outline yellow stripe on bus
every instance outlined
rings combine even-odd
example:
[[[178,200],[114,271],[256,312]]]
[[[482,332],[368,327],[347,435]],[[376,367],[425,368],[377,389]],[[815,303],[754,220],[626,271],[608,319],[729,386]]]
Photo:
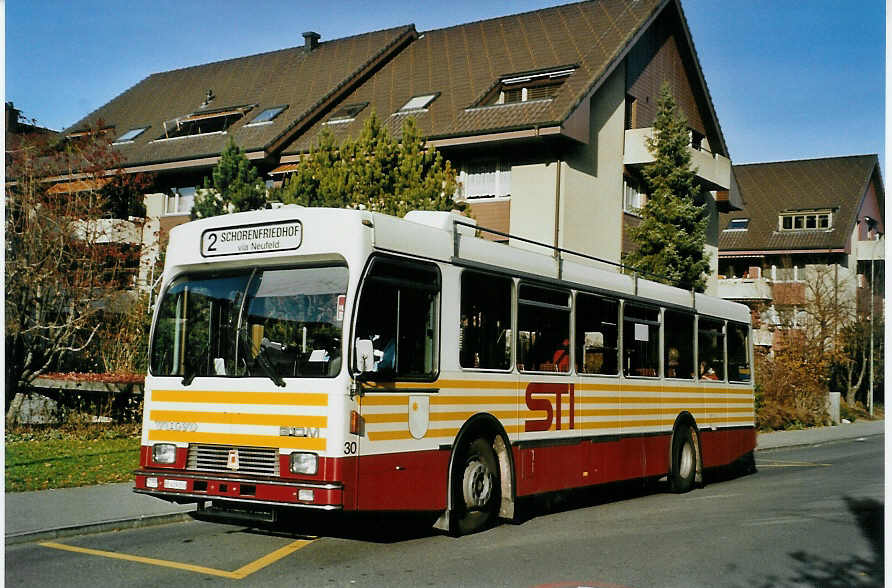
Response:
[[[642,419],[613,419],[602,421],[583,421],[577,420],[571,430],[567,421],[563,421],[561,431],[610,429],[623,429],[647,427],[657,427],[664,428],[668,431],[675,422],[675,416],[658,418]],[[409,431],[405,430],[376,431],[368,432],[369,441],[396,441],[413,439]],[[698,413],[694,415],[701,421],[705,421],[714,424],[751,424],[747,421],[734,417],[707,418],[704,414]],[[426,433],[425,438],[455,437],[459,429],[431,429]],[[505,431],[510,434],[525,433],[525,424],[516,425],[505,425]],[[552,423],[547,432],[557,432],[556,423]]]
[[[300,427],[314,427],[327,428],[327,417],[323,416],[289,415],[265,414],[205,412],[157,410],[151,410],[150,419],[156,421],[165,421],[243,425],[262,425]]]
[[[151,395],[151,402],[160,402],[197,403],[225,404],[285,405],[294,406],[328,406],[328,395],[323,393],[284,393],[250,392],[210,391],[164,390],[152,390]]]
[[[368,432],[368,437],[370,441],[390,441],[407,440],[414,439],[408,430],[402,430],[400,431],[390,431]],[[448,429],[429,429],[424,436],[426,438],[454,438],[458,431],[458,428]]]
[[[147,438],[151,441],[159,441],[249,446],[271,447],[293,449],[301,449],[322,451],[326,450],[326,440],[322,438],[273,436],[223,433],[175,431],[159,430],[149,430]]]
[[[371,424],[404,423],[408,423],[408,412],[402,412],[398,413],[373,413],[362,415],[365,422]],[[471,410],[467,411],[429,412],[429,421],[436,422],[466,420],[478,412]],[[503,420],[508,420],[517,418],[517,411],[488,411],[487,413]]]

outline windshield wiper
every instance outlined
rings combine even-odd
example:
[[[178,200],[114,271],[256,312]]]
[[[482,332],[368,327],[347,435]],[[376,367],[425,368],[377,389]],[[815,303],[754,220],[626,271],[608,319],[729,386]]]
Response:
[[[260,348],[256,356],[253,357],[253,361],[261,367],[265,375],[271,379],[277,386],[282,387],[286,386],[285,382],[277,373],[275,369],[270,362],[266,354],[266,349],[269,341],[266,339],[261,340]],[[239,329],[240,335],[246,351],[249,351],[252,347],[247,337],[247,329]],[[266,346],[264,343],[266,340]]]
[[[285,382],[277,373],[275,369],[270,362],[266,354],[266,348],[262,343],[258,355],[254,358],[261,366],[266,375],[279,387],[285,387]]]
[[[184,363],[184,371],[183,378],[181,382],[182,386],[190,386],[198,373],[198,366],[199,362],[198,359],[206,357],[209,350],[209,346],[206,342],[201,352],[197,356],[191,357],[187,357]]]

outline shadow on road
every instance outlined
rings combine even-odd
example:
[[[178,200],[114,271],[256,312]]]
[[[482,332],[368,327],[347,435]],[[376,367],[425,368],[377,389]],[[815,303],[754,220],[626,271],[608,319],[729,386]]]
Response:
[[[242,519],[228,519],[224,516],[197,511],[191,515],[194,519],[240,525],[241,529],[232,532],[250,532],[294,538],[308,537],[329,537],[389,544],[442,534],[431,527],[440,513],[403,513],[399,512],[355,513],[282,511],[274,523],[258,522],[247,523]],[[651,494],[669,492],[668,482],[664,478],[612,483],[588,488],[556,492],[529,498],[518,498],[514,523],[521,524],[541,516],[637,498]],[[750,463],[705,472],[705,482],[709,484],[739,477],[751,471]]]
[[[432,536],[438,533],[432,526],[437,515],[432,513],[383,513],[377,514],[284,512],[280,514],[275,522],[254,522],[246,524],[244,520],[229,519],[225,517],[203,515],[200,511],[192,514],[194,519],[239,525],[243,528],[232,532],[245,532],[294,538],[317,537],[328,537],[382,543],[394,543]]]
[[[521,500],[519,522],[525,522],[539,516],[602,505],[625,500],[639,498],[647,495],[671,492],[667,478],[657,479],[651,478],[612,483],[583,489],[558,492]],[[703,475],[705,485],[730,481],[756,472],[755,464],[751,459],[746,458],[727,466],[706,470]]]
[[[866,588],[883,587],[884,580],[884,504],[871,498],[858,498],[844,497],[848,509],[871,548],[871,556],[865,557],[855,555],[843,560],[830,558],[823,555],[801,551],[790,552],[789,556],[796,562],[794,574],[787,580],[773,576],[762,581],[760,585],[765,588],[781,586],[818,586],[829,588],[840,588],[861,587]]]

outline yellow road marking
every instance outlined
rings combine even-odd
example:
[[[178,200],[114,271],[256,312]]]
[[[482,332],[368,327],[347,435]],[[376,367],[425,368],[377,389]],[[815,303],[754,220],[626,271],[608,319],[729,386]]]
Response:
[[[55,542],[40,542],[39,545],[50,548],[91,555],[152,565],[239,580],[244,578],[302,548],[311,543],[314,539],[297,540],[234,571],[229,571],[191,564],[121,553],[68,545]]]
[[[241,579],[273,563],[310,544],[315,539],[307,539],[303,540],[297,540],[258,559],[240,568],[232,573],[234,578]]]

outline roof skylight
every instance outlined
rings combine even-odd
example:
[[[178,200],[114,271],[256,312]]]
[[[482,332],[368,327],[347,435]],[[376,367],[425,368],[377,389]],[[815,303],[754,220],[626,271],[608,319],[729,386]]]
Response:
[[[270,122],[274,119],[286,109],[287,109],[287,104],[282,106],[279,106],[268,108],[259,113],[247,126],[263,123]]]
[[[425,109],[436,99],[439,94],[435,93],[433,94],[425,94],[412,97],[406,104],[402,106],[398,112],[401,113]]]
[[[333,114],[325,124],[334,124],[345,123],[353,121],[356,117],[369,103],[367,102],[363,102],[361,103],[349,104],[342,107]]]
[[[114,143],[121,143],[130,142],[145,132],[150,126],[146,126],[144,127],[132,128],[122,135],[115,140]]]

